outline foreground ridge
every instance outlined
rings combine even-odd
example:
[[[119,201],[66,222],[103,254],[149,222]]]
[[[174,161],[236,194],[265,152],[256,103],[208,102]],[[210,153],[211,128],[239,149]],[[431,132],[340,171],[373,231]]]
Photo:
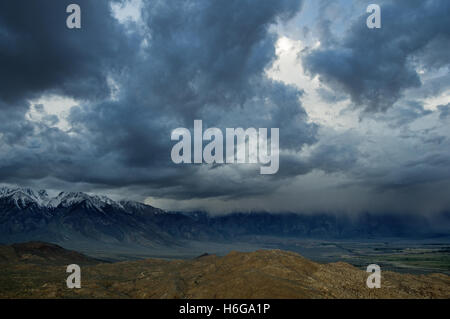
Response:
[[[14,298],[18,297],[35,298],[217,298],[378,298],[450,298],[450,277],[442,274],[420,275],[419,276],[389,272],[382,272],[381,289],[370,289],[366,287],[367,272],[343,262],[324,264],[315,263],[295,253],[278,250],[259,250],[251,253],[231,252],[223,257],[208,255],[189,260],[172,260],[150,259],[128,262],[88,264],[82,267],[82,288],[71,290],[65,287],[65,268],[50,261],[44,267],[41,260],[39,266],[30,262],[11,260],[4,256],[8,246],[0,246],[1,273],[0,298]],[[22,277],[25,273],[27,280],[13,279]]]

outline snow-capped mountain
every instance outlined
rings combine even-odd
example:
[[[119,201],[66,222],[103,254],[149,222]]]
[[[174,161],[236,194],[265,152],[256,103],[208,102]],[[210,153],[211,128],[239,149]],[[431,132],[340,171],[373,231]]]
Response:
[[[212,216],[206,213],[169,213],[146,204],[130,201],[115,201],[105,196],[91,195],[80,192],[62,192],[51,198],[45,190],[36,191],[28,188],[13,188],[1,187],[0,192],[0,243],[10,243],[28,241],[44,241],[61,244],[70,242],[73,247],[80,245],[111,244],[136,245],[149,247],[175,245],[191,240],[208,242],[267,236],[297,238],[335,239],[346,238],[409,238],[448,236],[450,228],[450,213],[446,212],[441,215],[438,223],[430,223],[426,217],[422,216],[391,214],[362,214],[351,217],[344,215],[322,214],[266,213],[235,213],[226,215]]]
[[[11,200],[18,208],[23,208],[31,204],[34,204],[40,207],[44,207],[48,205],[50,199],[46,190],[41,190],[37,191],[37,192],[29,188],[16,188],[0,187],[0,199],[7,198]]]
[[[101,210],[103,207],[108,206],[122,207],[120,204],[109,198],[105,196],[89,195],[85,193],[79,192],[61,192],[55,197],[50,199],[47,204],[48,208],[68,207],[85,202],[89,207],[94,208]]]
[[[70,207],[84,202],[88,207],[100,210],[108,205],[117,208],[124,208],[124,204],[128,208],[133,208],[141,211],[149,208],[150,206],[138,202],[130,201],[123,201],[117,202],[106,196],[91,195],[81,192],[60,192],[56,197],[49,197],[48,192],[45,190],[36,191],[29,188],[24,188],[16,187],[17,188],[0,187],[0,201],[7,199],[18,208],[25,208],[32,205],[42,208],[54,209],[59,207],[64,208]]]
[[[142,244],[160,242],[171,242],[170,237],[155,224],[154,215],[161,215],[164,211],[145,204],[131,201],[117,202],[105,196],[91,195],[81,192],[60,192],[56,197],[50,197],[45,190],[36,191],[29,188],[15,188],[1,187],[0,192],[0,242],[15,242],[25,240],[41,240],[60,243],[67,240],[98,241],[110,243],[119,242],[138,242]]]

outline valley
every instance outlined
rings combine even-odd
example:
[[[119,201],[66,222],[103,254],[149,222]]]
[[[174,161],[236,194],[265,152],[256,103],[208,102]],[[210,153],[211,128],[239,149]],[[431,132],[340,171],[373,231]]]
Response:
[[[433,223],[421,216],[390,214],[362,214],[356,217],[346,215],[277,213],[258,212],[221,215],[212,215],[202,212],[167,212],[149,205],[126,200],[115,201],[105,196],[91,195],[79,192],[62,192],[51,198],[45,189],[37,191],[27,188],[12,188],[2,187],[0,191],[0,243],[9,244],[33,241],[49,242],[108,262],[139,260],[147,258],[178,259],[190,259],[206,253],[224,256],[231,251],[251,252],[261,249],[280,249],[298,253],[314,261],[323,263],[345,261],[361,269],[372,263],[378,264],[387,270],[418,274],[437,272],[450,274],[450,214],[443,214]]]

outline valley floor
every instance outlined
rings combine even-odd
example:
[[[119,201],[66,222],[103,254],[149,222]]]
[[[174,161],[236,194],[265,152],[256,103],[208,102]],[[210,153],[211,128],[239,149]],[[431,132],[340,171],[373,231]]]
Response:
[[[326,263],[344,261],[363,270],[370,264],[379,264],[383,270],[415,274],[442,273],[450,275],[450,242],[449,238],[430,240],[408,240],[390,239],[363,241],[354,240],[338,241],[272,237],[262,236],[260,237],[242,238],[233,242],[206,242],[190,241],[184,242],[177,246],[150,247],[118,245],[96,245],[91,242],[84,244],[78,242],[72,246],[70,242],[59,243],[64,247],[85,253],[90,256],[108,261],[125,261],[149,258],[170,259],[191,259],[206,253],[224,256],[231,251],[251,252],[261,249],[278,249],[295,252],[315,262]]]

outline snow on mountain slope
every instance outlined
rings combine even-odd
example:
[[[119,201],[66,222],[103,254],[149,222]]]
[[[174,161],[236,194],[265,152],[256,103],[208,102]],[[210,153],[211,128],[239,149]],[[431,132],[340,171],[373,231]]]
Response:
[[[44,190],[40,190],[37,192],[29,188],[14,188],[0,187],[0,198],[7,198],[14,202],[15,205],[19,208],[23,208],[31,204],[35,204],[39,207],[47,207],[50,200],[48,193]]]
[[[97,196],[93,196],[80,192],[62,192],[54,198],[49,201],[48,206],[52,208],[61,207],[69,207],[80,203],[85,202],[89,208],[96,208],[100,210],[105,206],[110,205],[112,206],[117,205],[114,201],[104,196],[101,197]]]
[[[86,207],[101,210],[105,207],[108,206],[118,209],[132,210],[141,212],[153,207],[138,202],[128,201],[123,201],[117,202],[105,196],[91,195],[81,192],[60,192],[56,197],[49,197],[49,196],[46,190],[35,191],[29,188],[18,188],[0,187],[0,199],[8,199],[14,203],[17,208],[24,208],[32,204],[34,204],[41,208],[55,209],[59,207],[64,208],[70,207],[85,202]],[[155,212],[162,212],[164,211],[154,208]]]
[[[156,224],[156,214],[159,210],[147,205],[138,203],[123,205],[105,196],[92,195],[80,192],[61,192],[54,197],[50,197],[46,191],[37,191],[27,188],[0,187],[0,242],[15,242],[35,240],[52,242],[56,243],[70,241],[81,243],[118,243],[143,245],[174,244],[174,239]]]
[[[119,205],[125,209],[125,210],[130,211],[142,213],[146,212],[150,209],[153,214],[159,214],[166,213],[165,211],[139,202],[127,200],[123,200],[116,203]]]

